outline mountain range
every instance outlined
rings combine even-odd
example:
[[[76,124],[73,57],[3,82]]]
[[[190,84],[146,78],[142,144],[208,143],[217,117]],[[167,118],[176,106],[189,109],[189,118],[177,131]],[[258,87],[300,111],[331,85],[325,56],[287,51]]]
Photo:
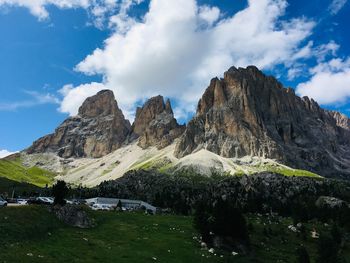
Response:
[[[142,107],[137,108],[135,120],[132,125],[124,116],[111,90],[104,90],[87,99],[79,109],[78,115],[67,119],[52,134],[45,136],[34,142],[32,146],[20,153],[22,161],[25,165],[36,165],[57,173],[70,182],[95,185],[103,181],[118,178],[130,169],[153,168],[171,171],[190,168],[206,174],[217,170],[233,174],[258,172],[262,170],[283,171],[287,170],[289,175],[299,175],[301,170],[308,174],[315,174],[326,177],[350,179],[350,121],[348,117],[337,112],[323,109],[312,99],[297,96],[292,88],[285,88],[275,77],[267,76],[254,66],[243,68],[232,67],[224,74],[224,78],[213,78],[199,101],[195,116],[185,125],[180,125],[174,117],[170,101],[158,96],[151,98]]]

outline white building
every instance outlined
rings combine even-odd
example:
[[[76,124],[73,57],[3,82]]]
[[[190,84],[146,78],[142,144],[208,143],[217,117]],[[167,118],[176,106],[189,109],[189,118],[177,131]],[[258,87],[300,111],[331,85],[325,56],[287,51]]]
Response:
[[[111,207],[117,207],[117,206],[120,200],[121,203],[123,208],[130,209],[140,209],[144,207],[147,211],[151,211],[154,215],[156,213],[157,209],[157,208],[145,202],[137,200],[122,199],[116,198],[111,198],[95,197],[97,198],[86,199],[86,203],[90,206],[95,205],[93,204],[103,205]]]

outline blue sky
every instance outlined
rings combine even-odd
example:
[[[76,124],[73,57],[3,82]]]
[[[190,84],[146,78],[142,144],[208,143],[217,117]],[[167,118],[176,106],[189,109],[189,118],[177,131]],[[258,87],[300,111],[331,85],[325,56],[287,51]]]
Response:
[[[114,90],[119,104],[127,117],[132,118],[135,106],[150,96],[161,94],[172,99],[176,114],[183,123],[193,114],[197,101],[212,77],[219,76],[231,65],[240,66],[255,64],[269,74],[277,76],[281,82],[296,89],[298,94],[311,96],[326,108],[339,110],[349,116],[350,80],[350,4],[345,0],[312,0],[308,1],[262,0],[181,0],[177,1],[161,0],[74,0],[70,1],[54,0],[27,1],[17,0],[0,0],[0,93],[0,154],[25,149],[36,139],[51,132],[69,115],[74,115],[83,100],[104,87]]]

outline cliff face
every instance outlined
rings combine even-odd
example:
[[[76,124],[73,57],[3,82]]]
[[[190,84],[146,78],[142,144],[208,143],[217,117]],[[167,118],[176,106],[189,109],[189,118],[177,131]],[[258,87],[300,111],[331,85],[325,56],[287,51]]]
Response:
[[[56,129],[54,133],[39,139],[27,150],[28,154],[32,153],[53,152],[64,158],[75,157],[91,157],[96,158],[101,157],[119,148],[128,136],[131,128],[129,121],[125,119],[123,113],[119,108],[112,91],[104,90],[87,99],[80,108],[78,115],[67,119]]]
[[[157,96],[150,99],[146,102],[142,108],[137,108],[135,120],[132,129],[134,136],[139,137],[139,147],[146,148],[151,146],[155,146],[159,149],[163,148],[169,145],[184,132],[186,126],[179,125],[174,117],[172,108],[169,100],[164,104],[164,98],[161,96]]]
[[[274,77],[266,76],[255,67],[251,67],[245,69],[233,67],[225,73],[223,79],[213,79],[198,104],[196,116],[189,123],[185,132],[180,139],[176,147],[175,153],[176,157],[182,157],[203,148],[226,157],[241,157],[249,155],[276,159],[281,162],[296,168],[310,170],[326,176],[350,176],[350,138],[349,119],[343,115],[321,109],[316,102],[305,97],[301,98],[296,96],[293,89],[285,89]]]

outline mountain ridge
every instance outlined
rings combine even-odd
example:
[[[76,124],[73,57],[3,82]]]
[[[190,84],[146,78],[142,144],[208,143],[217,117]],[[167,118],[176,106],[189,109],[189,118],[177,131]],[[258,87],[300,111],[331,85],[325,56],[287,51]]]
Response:
[[[80,108],[78,116],[69,118],[51,134],[40,139],[25,151],[29,154],[52,153],[64,158],[101,158],[135,141],[143,150],[153,146],[160,150],[174,143],[173,155],[176,159],[180,159],[204,149],[226,158],[241,158],[247,156],[272,159],[296,169],[307,170],[328,177],[350,178],[350,120],[344,115],[337,112],[322,109],[315,101],[306,97],[301,98],[297,96],[292,88],[285,88],[278,80],[271,76],[267,76],[254,66],[243,68],[231,67],[222,78],[213,78],[198,104],[196,114],[187,125],[179,125],[173,114],[170,100],[165,101],[161,95],[149,99],[142,107],[137,108],[135,121],[132,125],[126,120],[115,99],[112,91],[104,90],[87,99]]]

